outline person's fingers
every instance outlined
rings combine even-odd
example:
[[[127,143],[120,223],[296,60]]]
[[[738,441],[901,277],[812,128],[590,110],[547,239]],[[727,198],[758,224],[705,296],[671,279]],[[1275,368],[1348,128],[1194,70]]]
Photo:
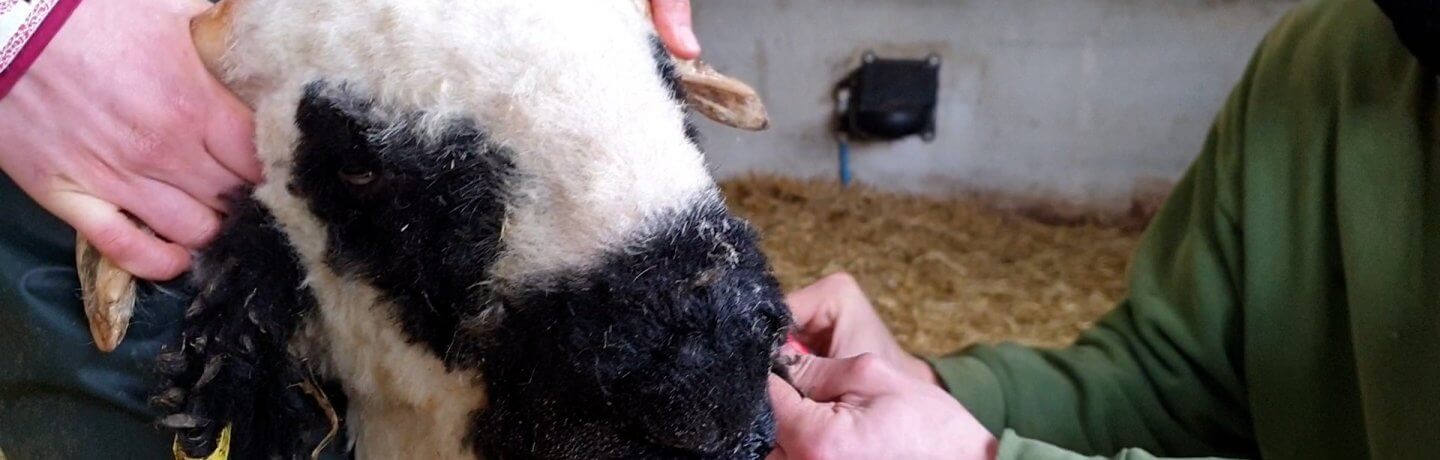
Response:
[[[778,376],[771,374],[768,380],[768,392],[774,414],[778,425],[783,429],[791,426],[795,426],[797,422],[807,417],[812,417],[817,410],[824,410],[824,403],[818,403],[808,399],[796,388]]]
[[[780,353],[787,356],[791,355],[812,354],[807,347],[793,338],[788,340],[782,344],[779,350]]]
[[[142,230],[117,207],[98,198],[78,192],[63,192],[55,195],[52,212],[71,225],[97,249],[119,267],[141,278],[160,281],[172,279],[182,273],[190,264],[190,255],[183,247],[162,240]]]
[[[188,47],[187,59],[192,59],[196,80],[204,94],[208,94],[206,118],[198,123],[205,148],[219,163],[244,180],[255,184],[262,180],[262,168],[255,154],[253,116],[251,109],[204,67],[198,52]],[[185,17],[195,17],[213,6],[210,2],[202,0],[192,0],[188,2],[181,2]]]
[[[843,297],[849,295],[864,295],[856,287],[854,279],[846,273],[841,272],[829,275],[799,290],[787,295],[786,302],[790,309],[796,330],[796,337],[812,351],[824,354],[830,352],[830,339],[844,306]]]
[[[184,17],[194,17],[214,6],[211,2],[206,0],[190,0],[183,2],[178,2],[174,5],[180,9],[181,15]]]
[[[799,290],[792,292],[786,296],[786,302],[789,306],[796,326],[802,331],[810,331],[826,328],[833,325],[837,303],[833,301],[835,283],[832,278],[844,274],[837,274],[828,276]]]
[[[818,449],[823,450],[825,446],[823,434],[845,424],[847,415],[840,404],[829,402],[818,402],[801,395],[797,390],[784,380],[772,374],[769,378],[768,390],[777,426],[777,434],[776,445],[768,459],[788,459],[791,452],[802,458],[809,457]]]
[[[120,196],[118,204],[161,236],[170,241],[188,248],[197,249],[208,243],[218,231],[221,223],[219,215],[209,207],[171,185],[156,181],[145,180],[141,183],[131,185],[133,190]]]
[[[672,54],[681,59],[697,59],[701,53],[701,48],[693,29],[690,0],[651,0],[652,12],[658,33],[666,47]]]
[[[226,212],[227,203],[224,197],[232,190],[246,183],[246,181],[221,164],[212,155],[198,153],[191,156],[183,170],[149,174],[150,178],[170,185],[182,191],[203,204],[218,212]],[[195,145],[196,150],[203,148]]]
[[[812,410],[807,408],[811,403],[801,396],[798,391],[782,378],[773,374],[769,376],[768,387],[769,396],[777,427],[777,437],[776,444],[765,460],[788,460],[783,444],[798,431],[804,430],[803,421],[807,416],[801,415]]]
[[[244,180],[253,183],[258,183],[263,179],[262,168],[255,151],[254,138],[254,125],[252,112],[237,97],[230,93],[217,81],[212,84],[217,87],[215,109],[211,114],[205,128],[205,149],[214,156],[216,161]]]
[[[791,379],[794,385],[806,398],[820,402],[835,402],[846,396],[867,397],[882,393],[890,389],[893,383],[891,376],[895,373],[883,360],[872,354],[867,353],[855,357],[840,359],[833,359],[807,355],[792,356],[794,363],[789,368]]]

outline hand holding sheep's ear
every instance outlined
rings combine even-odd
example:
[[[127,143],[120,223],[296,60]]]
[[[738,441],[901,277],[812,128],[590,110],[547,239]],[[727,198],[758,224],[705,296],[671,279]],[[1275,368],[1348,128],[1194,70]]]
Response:
[[[743,130],[759,131],[769,127],[769,116],[758,93],[747,84],[721,73],[698,59],[700,48],[691,25],[690,5],[689,0],[633,0],[635,4],[656,27],[656,32],[671,56],[683,88],[688,107],[719,123]]]
[[[250,111],[205,70],[190,40],[189,19],[209,6],[206,2],[186,0],[137,0],[125,2],[82,2],[44,52],[0,104],[0,167],[35,201],[72,226],[120,269],[143,278],[162,280],[180,275],[190,264],[189,250],[202,246],[217,232],[223,207],[222,194],[248,181],[259,181],[261,173],[253,152]],[[158,235],[150,235],[130,219],[132,215]]]
[[[940,381],[927,363],[905,351],[887,328],[854,278],[844,272],[828,276],[786,297],[794,319],[797,338],[818,356],[837,358],[846,358],[869,353],[886,362],[909,377],[938,387]]]
[[[794,388],[778,377],[771,376],[769,392],[778,427],[777,447],[768,459],[811,458],[888,459],[892,458],[986,460],[995,458],[998,440],[951,396],[937,386],[910,378],[889,362],[870,353],[851,358],[833,359],[811,356],[795,356],[789,369]]]
[[[651,0],[654,21],[662,41],[670,52],[679,59],[690,60],[698,58],[701,52],[701,48],[693,29],[690,4],[690,0]]]

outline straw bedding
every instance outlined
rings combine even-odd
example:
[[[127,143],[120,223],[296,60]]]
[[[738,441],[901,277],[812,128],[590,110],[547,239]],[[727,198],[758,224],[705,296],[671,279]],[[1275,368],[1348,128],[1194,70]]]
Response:
[[[760,228],[764,247],[782,284],[791,291],[829,273],[846,270],[857,278],[903,345],[920,354],[940,354],[977,342],[1015,341],[1040,346],[1062,346],[1114,305],[1125,292],[1125,266],[1139,239],[1138,232],[1099,225],[1054,226],[986,207],[978,200],[921,198],[880,192],[861,186],[843,190],[835,183],[751,176],[721,184],[734,211]]]

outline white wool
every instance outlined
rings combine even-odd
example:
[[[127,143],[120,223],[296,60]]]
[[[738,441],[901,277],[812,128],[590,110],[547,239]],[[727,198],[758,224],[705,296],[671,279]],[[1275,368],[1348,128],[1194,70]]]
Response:
[[[631,2],[620,0],[476,0],[465,1],[313,0],[296,2],[254,1],[240,12],[234,35],[246,41],[233,43],[224,63],[228,78],[254,98],[259,94],[285,94],[277,100],[255,101],[261,137],[278,135],[278,125],[292,123],[295,103],[304,84],[319,79],[350,84],[375,97],[380,106],[424,110],[439,118],[460,114],[473,116],[496,143],[514,152],[521,186],[507,218],[506,251],[496,271],[501,279],[587,265],[600,253],[621,243],[650,216],[678,208],[713,186],[697,149],[683,135],[682,108],[667,96],[650,53],[648,26]],[[291,148],[261,148],[271,177],[283,177]],[[293,131],[280,135],[293,142]]]
[[[379,299],[379,293],[371,288],[337,278],[328,271],[317,271],[306,280],[322,306],[319,320],[308,324],[293,343],[293,348],[303,356],[327,356],[325,360],[317,362],[321,374],[342,377],[350,403],[346,419],[348,432],[360,459],[398,459],[402,458],[455,459],[473,458],[473,449],[460,441],[467,438],[475,410],[484,405],[483,387],[476,372],[446,372],[442,363],[421,346],[408,344],[393,319],[383,314],[386,308],[397,308]]]
[[[713,186],[697,148],[684,136],[682,108],[668,96],[651,54],[648,23],[629,0],[238,0],[228,51],[220,64],[225,81],[256,109],[257,145],[268,178],[256,191],[298,248],[321,307],[296,348],[323,355],[323,371],[342,380],[352,398],[348,417],[361,455],[370,458],[470,458],[473,454],[461,447],[470,414],[485,403],[479,375],[449,371],[422,345],[408,343],[375,289],[336,274],[324,264],[326,233],[321,223],[286,188],[299,135],[293,116],[306,84],[320,80],[349,86],[355,93],[373,97],[377,107],[398,112],[423,111],[433,116],[416,129],[438,131],[444,118],[471,117],[495,144],[512,152],[516,170],[503,233],[504,250],[493,272],[499,282],[596,264],[600,255],[643,233],[651,217],[675,211],[713,193]]]

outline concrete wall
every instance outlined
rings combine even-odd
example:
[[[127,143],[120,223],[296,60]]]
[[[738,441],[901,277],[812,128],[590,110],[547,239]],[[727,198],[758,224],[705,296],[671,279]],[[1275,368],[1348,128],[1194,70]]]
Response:
[[[826,127],[832,110],[830,87],[851,69],[864,49],[875,48],[883,57],[922,56],[932,50],[944,57],[938,139],[928,145],[917,140],[855,148],[853,165],[855,180],[893,190],[944,194],[964,191],[998,192],[1003,195],[1059,197],[1081,203],[1127,205],[1134,186],[1177,179],[1202,144],[1208,126],[1264,32],[1297,2],[1274,0],[694,0],[695,16],[708,63],[755,86],[765,97],[772,116],[771,130],[751,135],[701,121],[711,164],[721,178],[756,170],[798,177],[836,177],[836,147]]]

